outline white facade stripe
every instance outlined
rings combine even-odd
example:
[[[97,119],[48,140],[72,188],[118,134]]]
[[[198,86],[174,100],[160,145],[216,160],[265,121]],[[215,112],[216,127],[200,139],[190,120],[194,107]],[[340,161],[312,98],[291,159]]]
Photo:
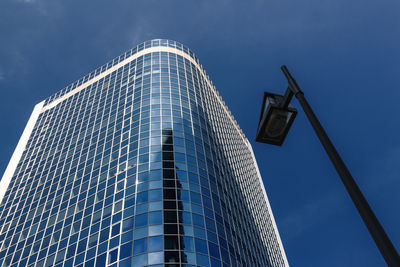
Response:
[[[3,199],[12,177],[23,153],[30,136],[43,107],[45,101],[42,101],[35,106],[21,137],[20,138],[7,167],[0,182],[0,204]]]

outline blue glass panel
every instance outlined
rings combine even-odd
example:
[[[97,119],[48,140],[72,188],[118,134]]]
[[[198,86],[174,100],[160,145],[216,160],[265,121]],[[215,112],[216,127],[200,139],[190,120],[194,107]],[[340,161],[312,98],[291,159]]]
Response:
[[[185,225],[183,226],[183,230],[182,234],[187,235],[194,235],[194,231],[192,226]]]
[[[155,253],[149,253],[148,256],[148,264],[152,264],[151,266],[152,267],[158,267],[154,265],[153,264],[159,264],[164,262],[164,253],[162,252],[157,252]],[[161,266],[163,265],[158,265]]]
[[[196,253],[197,264],[201,266],[207,267],[211,266],[209,264],[209,259],[208,257],[201,254],[198,254]]]
[[[79,254],[78,256],[76,256],[74,265],[78,265],[82,263],[84,261],[85,253],[83,253]]]
[[[113,263],[113,262],[117,261],[118,257],[118,249],[116,249],[110,252],[109,253],[109,263]]]
[[[149,226],[149,236],[155,236],[163,234],[163,225],[157,225],[153,226]]]
[[[153,202],[149,203],[149,210],[152,211],[161,210],[163,207],[163,203],[160,201],[156,202]]]
[[[196,252],[199,252],[204,254],[208,254],[207,244],[205,240],[201,239],[195,238],[195,242]]]
[[[121,239],[121,243],[126,243],[124,242],[132,241],[133,239],[133,231],[128,231],[130,232],[127,232],[123,234],[122,233]]]
[[[163,250],[163,236],[156,236],[154,237],[149,237],[148,240],[148,251],[151,252]]]
[[[191,224],[192,222],[191,214],[188,212],[182,212],[180,215],[181,219],[180,220],[181,223],[186,224]]]
[[[112,227],[112,231],[111,236],[114,236],[119,234],[120,232],[120,223],[117,224],[113,226]]]
[[[194,214],[192,214],[193,218],[193,225],[198,226],[204,228],[204,221],[203,216],[192,213]]]
[[[188,201],[190,200],[189,197],[189,191],[185,190],[181,190],[180,193],[179,199],[184,201]]]
[[[137,201],[136,199],[137,204],[140,204],[148,201],[148,192],[146,191],[142,192],[137,194]]]
[[[221,262],[220,261],[213,258],[211,258],[211,267],[221,267]]]
[[[192,212],[200,214],[203,214],[203,210],[202,206],[194,204],[191,205],[192,211]]]
[[[123,226],[122,228],[123,232],[128,231],[133,229],[134,217],[130,217],[132,218],[129,218],[123,221]]]
[[[131,196],[130,196],[125,199],[125,208],[132,207],[134,204],[135,206],[135,195]]]
[[[128,258],[128,259],[123,260],[119,262],[119,267],[130,267],[134,266],[132,264],[132,258]]]
[[[67,254],[67,258],[71,257],[75,255],[76,244],[77,243],[73,244],[68,247]]]
[[[93,258],[96,254],[96,247],[95,247],[91,249],[86,252],[86,259],[88,259]]]
[[[64,263],[64,267],[72,267],[74,262],[74,258],[73,258],[69,260],[68,260]]]
[[[148,218],[148,214],[146,212],[145,214],[137,215],[135,218],[135,228],[139,228],[139,227],[147,225]]]
[[[147,254],[142,255],[133,257],[132,266],[138,267],[142,267],[147,265]]]
[[[225,249],[221,249],[221,256],[223,261],[229,264],[230,264],[230,261],[229,254]]]
[[[137,240],[135,239],[140,239],[147,236],[148,234],[148,228],[146,227],[141,227],[143,228],[135,229],[134,234],[134,239]]]
[[[100,236],[99,243],[104,242],[102,241],[108,240],[109,236],[109,232],[110,228],[105,228],[107,229],[102,230],[100,234]]]
[[[138,176],[138,182],[143,182],[148,181],[149,177],[149,173],[147,172],[141,172],[143,173],[139,173]]]
[[[161,189],[156,189],[158,190],[150,190],[149,192],[149,196],[148,200],[151,201],[158,201],[162,200],[162,193]]]
[[[139,255],[137,254],[143,253],[147,251],[147,238],[142,238],[144,239],[135,240],[134,243],[134,255]]]
[[[88,246],[91,247],[95,246],[97,243],[98,237],[98,233],[96,233],[96,234],[92,236],[89,238],[89,242]]]
[[[117,236],[113,238],[109,241],[109,249],[111,249],[119,245],[119,236]]]
[[[106,264],[106,254],[101,254],[103,255],[98,256],[96,260],[96,267],[104,267]]]
[[[107,249],[108,242],[105,242],[101,244],[98,246],[98,254],[100,254],[106,251]]]
[[[188,263],[191,264],[195,264],[196,262],[196,257],[195,253],[184,252],[180,255],[182,255],[182,262]],[[189,267],[193,266],[194,267],[194,265],[190,265],[184,264],[186,265],[182,265],[182,267]]]
[[[79,254],[81,252],[85,251],[86,247],[87,240],[85,237],[85,239],[80,241],[78,245],[77,254]]]
[[[130,208],[124,210],[124,212],[123,217],[126,218],[130,217],[130,216],[134,215],[134,207],[130,207]]]
[[[112,223],[114,223],[121,220],[122,218],[122,212],[118,212],[118,213],[112,216]]]
[[[218,246],[210,242],[208,242],[209,249],[210,255],[214,257],[219,259],[220,258],[220,254]]]
[[[90,260],[85,263],[85,267],[91,267],[95,265],[95,259],[91,259],[93,260]],[[64,266],[65,267],[66,267],[65,263]]]
[[[132,256],[132,242],[129,242],[125,244],[120,247],[120,259],[122,259],[126,258],[130,256]]]
[[[162,212],[160,211],[156,211],[158,212],[150,212],[148,216],[149,216],[149,225],[158,224],[162,224]]]
[[[207,232],[207,236],[208,240],[214,242],[214,243],[218,243],[218,238],[216,234],[212,232],[208,231]]]
[[[193,239],[192,237],[184,236],[182,237],[181,238],[181,244],[182,242],[181,246],[184,251],[188,251],[193,252],[194,250]]]

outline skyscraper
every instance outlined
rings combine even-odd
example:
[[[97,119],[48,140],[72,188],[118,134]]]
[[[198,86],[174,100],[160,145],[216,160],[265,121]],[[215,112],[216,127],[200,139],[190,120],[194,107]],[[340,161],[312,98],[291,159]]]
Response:
[[[141,44],[113,60],[36,105],[0,183],[0,266],[146,266],[159,267],[192,266],[288,266],[287,261],[252,150],[251,146],[193,53],[184,46],[174,41],[164,40],[152,40]]]

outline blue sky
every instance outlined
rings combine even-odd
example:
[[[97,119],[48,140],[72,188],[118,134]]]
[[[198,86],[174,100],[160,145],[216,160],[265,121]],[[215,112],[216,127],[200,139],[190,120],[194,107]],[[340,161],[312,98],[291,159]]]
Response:
[[[4,171],[32,110],[35,104],[139,43],[154,38],[164,38],[176,40],[188,46],[198,57],[253,146],[289,262],[293,266],[386,266],[381,257],[304,114],[301,110],[283,146],[275,147],[254,142],[263,90],[284,94],[287,84],[279,68],[285,63],[302,88],[305,94],[397,249],[400,250],[400,138],[400,119],[398,115],[400,64],[400,16],[400,2],[396,0],[298,0],[239,1],[225,0],[148,0],[138,1],[116,0],[112,1],[2,0],[0,4],[0,119],[2,127],[0,134],[0,173]],[[293,105],[300,108],[294,100]]]

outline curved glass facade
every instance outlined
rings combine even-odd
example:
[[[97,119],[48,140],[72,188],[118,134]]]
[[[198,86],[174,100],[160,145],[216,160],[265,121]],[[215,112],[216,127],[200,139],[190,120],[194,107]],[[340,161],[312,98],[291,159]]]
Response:
[[[0,186],[7,188],[0,205],[0,266],[150,266],[154,267],[197,266],[217,267],[228,266],[288,266],[286,258],[250,145],[197,59],[190,50],[175,41],[163,40],[152,40],[139,45],[42,102],[21,156],[13,160],[16,166],[12,171],[7,185],[4,175]]]

